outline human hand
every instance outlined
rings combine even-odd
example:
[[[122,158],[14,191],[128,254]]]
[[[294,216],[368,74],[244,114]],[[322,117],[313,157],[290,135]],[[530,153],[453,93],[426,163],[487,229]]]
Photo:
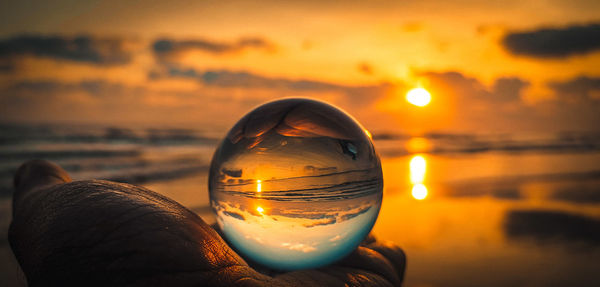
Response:
[[[13,199],[13,219],[9,231],[9,242],[26,276],[29,286],[79,285],[91,286],[303,286],[398,286],[402,283],[405,267],[405,256],[401,249],[392,244],[379,242],[370,237],[347,257],[332,265],[316,269],[295,271],[283,273],[259,271],[251,266],[227,245],[218,233],[193,212],[172,200],[142,187],[126,184],[96,180],[72,182],[68,174],[61,168],[49,162],[37,160],[28,162],[20,167],[15,177],[15,193]]]

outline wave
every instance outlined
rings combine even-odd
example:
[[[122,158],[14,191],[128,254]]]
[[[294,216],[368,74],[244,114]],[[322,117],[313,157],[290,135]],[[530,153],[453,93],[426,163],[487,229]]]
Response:
[[[382,179],[376,177],[358,181],[353,181],[336,184],[325,184],[315,185],[309,188],[269,190],[264,190],[257,194],[256,189],[236,190],[227,189],[228,186],[217,186],[217,190],[230,195],[239,196],[256,199],[282,201],[333,201],[343,199],[350,199],[373,195],[381,191],[383,184]],[[293,179],[301,179],[304,177],[297,177]],[[285,180],[278,179],[280,183]],[[254,187],[254,185],[248,185],[248,187]],[[309,181],[309,176],[305,178]],[[325,178],[323,181],[327,181]]]
[[[208,136],[199,131],[180,129],[129,129],[110,127],[76,126],[38,126],[16,125],[0,125],[2,132],[0,136],[0,195],[10,195],[13,189],[12,183],[15,172],[22,163],[34,159],[43,159],[52,161],[60,165],[76,180],[91,179],[103,179],[136,184],[171,180],[207,172],[209,160],[217,143],[216,137]]]
[[[213,135],[206,135],[201,131],[189,129],[161,128],[134,129],[117,127],[104,127],[81,125],[83,126],[59,125],[18,125],[0,124],[0,129],[2,132],[0,135],[0,146],[13,145],[18,144],[35,142],[56,143],[129,143],[134,144],[157,145],[213,144],[218,143],[218,138]]]
[[[17,169],[23,162],[33,159],[45,159],[50,160],[62,166],[76,179],[106,179],[137,184],[142,183],[171,180],[205,172],[223,130],[203,130],[163,128],[127,128],[117,127],[58,125],[22,125],[0,124],[0,194],[10,194],[12,190],[12,179]],[[495,135],[438,133],[431,133],[418,137],[425,140],[425,147],[416,151],[409,146],[414,138],[405,134],[383,133],[374,133],[375,145],[379,153],[385,157],[400,156],[419,152],[435,154],[456,154],[463,155],[490,152],[523,153],[568,153],[595,152],[600,151],[600,133],[563,132],[555,134],[527,135],[499,134]],[[327,194],[312,194],[315,198],[329,196],[338,192],[342,196],[351,197],[358,188],[371,188],[368,182],[348,182],[346,186],[317,187],[334,192]],[[294,188],[286,198],[307,198],[302,188]],[[309,180],[324,180],[328,173]],[[300,178],[303,182],[309,178]],[[265,191],[263,195],[272,195]],[[273,199],[279,198],[273,193]]]
[[[489,135],[473,134],[431,133],[418,137],[412,137],[402,134],[383,133],[374,137],[377,149],[380,153],[389,156],[398,156],[416,153],[445,154],[471,154],[491,152],[522,153],[542,153],[581,152],[593,152],[600,151],[600,133],[582,132],[563,132],[554,134],[529,134],[521,135],[505,134]],[[414,147],[412,142],[415,138],[419,140],[418,147]]]

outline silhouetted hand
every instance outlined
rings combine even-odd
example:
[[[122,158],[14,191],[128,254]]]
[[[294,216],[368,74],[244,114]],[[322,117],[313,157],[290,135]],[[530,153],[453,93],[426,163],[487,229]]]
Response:
[[[45,161],[31,161],[21,166],[15,177],[16,189],[13,200],[13,219],[9,232],[10,244],[31,286],[61,285],[100,286],[294,286],[398,286],[402,283],[405,266],[405,256],[401,249],[389,244],[383,244],[369,238],[349,256],[333,265],[317,269],[264,274],[251,267],[227,245],[221,237],[197,215],[171,199],[141,187],[113,182],[96,180],[72,182],[68,174],[58,166]]]

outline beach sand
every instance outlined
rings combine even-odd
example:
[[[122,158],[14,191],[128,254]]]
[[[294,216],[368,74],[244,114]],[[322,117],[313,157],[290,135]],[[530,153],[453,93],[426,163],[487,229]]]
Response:
[[[381,211],[373,231],[378,239],[391,241],[403,248],[407,255],[408,261],[404,286],[589,286],[591,282],[600,282],[600,190],[600,145],[597,141],[565,144],[563,140],[525,142],[511,141],[507,144],[504,140],[490,141],[482,147],[482,140],[464,142],[463,138],[442,138],[438,136],[427,139],[434,148],[421,154],[412,154],[402,147],[407,144],[407,139],[384,138],[374,141],[381,156],[384,175],[384,197]],[[51,143],[4,146],[0,152],[13,156],[0,162],[4,171],[0,180],[0,279],[4,286],[24,286],[24,281],[6,239],[6,233],[11,215],[10,200],[12,172],[33,153],[44,155],[67,169],[77,179],[103,178],[138,184],[170,197],[196,212],[210,224],[216,221],[209,207],[207,184],[208,167],[216,141],[196,140],[189,142],[143,143],[139,138],[129,142],[99,140],[95,143]],[[86,149],[80,154],[71,151]]]

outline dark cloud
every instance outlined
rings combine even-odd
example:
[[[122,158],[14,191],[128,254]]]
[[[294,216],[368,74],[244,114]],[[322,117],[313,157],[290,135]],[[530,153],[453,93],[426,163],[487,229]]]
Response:
[[[245,219],[245,217],[243,215],[236,212],[228,211],[224,211],[224,214],[237,219],[240,220],[244,221]]]
[[[423,82],[428,83],[426,87],[432,95],[432,102],[431,107],[437,106],[449,111],[448,116],[442,113],[432,114],[428,120],[447,123],[448,126],[461,127],[461,130],[485,130],[501,132],[528,131],[549,131],[570,130],[574,131],[591,130],[599,131],[599,127],[596,123],[600,120],[600,114],[598,110],[600,103],[600,91],[598,87],[598,78],[588,77],[579,77],[565,82],[553,83],[548,83],[559,96],[554,100],[539,101],[534,104],[527,103],[524,99],[524,93],[530,84],[525,79],[514,77],[507,77],[497,78],[492,85],[486,85],[477,78],[454,71],[441,72],[431,71],[417,71],[415,75],[423,78]],[[486,147],[474,146],[475,150]],[[407,91],[398,91],[402,94]],[[528,147],[515,147],[519,149]]]
[[[600,50],[600,23],[593,23],[595,24],[570,26],[563,28],[546,28],[530,31],[509,33],[503,38],[502,43],[505,48],[512,54],[541,58],[562,58],[574,55],[587,53]]]
[[[507,132],[524,131],[593,130],[599,130],[597,123],[600,118],[598,111],[599,100],[576,101],[566,104],[569,97],[561,96],[554,100],[538,101],[534,106],[523,101],[523,93],[529,84],[524,79],[509,77],[497,79],[491,86],[485,85],[477,79],[458,72],[423,72],[416,75],[425,78],[429,89],[435,102],[431,103],[453,112],[451,116],[434,120],[443,121],[466,130],[490,130]],[[563,91],[566,86],[581,85],[576,89],[587,91],[587,96],[592,98],[598,95],[595,85],[595,80],[585,79],[569,85],[562,83],[555,88]]]
[[[528,82],[516,77],[506,77],[504,78],[498,78],[493,85],[492,89],[492,93],[494,94],[496,99],[500,100],[509,101],[520,101],[520,95],[523,89],[529,86],[529,82]]]
[[[204,39],[183,40],[161,39],[158,40],[153,43],[152,48],[156,55],[161,58],[174,56],[182,52],[196,50],[214,54],[221,54],[238,52],[247,49],[258,49],[266,51],[272,51],[275,49],[275,45],[263,38],[255,37],[245,37],[233,42],[220,42]]]
[[[121,104],[124,99],[123,95],[133,95],[132,91],[119,84],[102,81],[88,81],[69,83],[49,80],[37,81],[30,80],[17,82],[0,89],[0,106],[5,108],[0,115],[0,121],[5,120],[13,121],[17,120],[26,122],[31,121],[42,122],[65,118],[78,118],[83,121],[92,118],[91,110],[98,109],[97,113],[102,112],[102,106],[110,106],[114,110],[114,106]]]
[[[324,82],[307,80],[293,80],[282,78],[270,78],[243,71],[242,72],[223,70],[217,70],[215,71],[207,71],[201,74],[200,77],[204,84],[225,87],[261,88],[286,89],[292,90],[309,91],[340,90],[348,87]],[[185,73],[190,74],[189,70]]]
[[[485,88],[477,79],[466,76],[459,72],[454,71],[442,72],[426,72],[418,74],[427,78],[431,80],[433,84],[451,88],[452,91],[458,94],[467,94],[471,95],[476,94],[481,95],[482,92],[484,92]]]
[[[360,72],[366,75],[372,75],[373,73],[373,68],[369,63],[363,62],[358,64],[357,68],[359,71]]]
[[[556,93],[556,95],[560,98],[564,99],[568,101],[595,101],[600,102],[600,78],[583,76],[579,76],[570,80],[562,82],[551,82],[547,85]]]
[[[458,72],[452,71],[447,72],[426,72],[419,74],[431,80],[433,86],[444,87],[440,90],[445,90],[455,95],[458,100],[467,100],[470,102],[480,100],[488,100],[509,102],[511,101],[516,102],[520,101],[523,89],[530,85],[528,81],[515,77],[504,77],[496,79],[491,89],[485,86],[477,79],[470,77]]]
[[[535,210],[512,210],[507,213],[504,223],[504,231],[507,237],[511,239],[529,239],[540,243],[555,242],[581,242],[596,245],[600,244],[600,220],[590,217],[557,211]]]
[[[0,58],[9,58],[17,56],[28,55],[45,58],[102,65],[119,65],[129,63],[132,57],[131,52],[126,49],[124,40],[117,38],[97,38],[89,36],[66,37],[60,36],[23,35],[0,40]]]
[[[109,82],[101,80],[89,80],[73,83],[67,83],[56,81],[24,81],[18,82],[7,88],[9,91],[28,92],[36,93],[40,96],[57,93],[67,93],[81,91],[93,96],[103,97],[107,95],[116,95],[120,94],[125,90],[130,90],[119,83]]]
[[[185,78],[199,81],[205,85],[226,88],[230,87],[235,88],[284,90],[298,92],[337,92],[346,95],[349,101],[349,105],[356,104],[358,105],[371,103],[385,94],[391,87],[391,85],[384,83],[378,85],[360,86],[349,86],[319,81],[295,79],[265,77],[254,73],[243,71],[215,70],[201,71],[191,68],[185,68],[169,67],[165,69],[154,71],[148,75],[151,79],[170,78]]]
[[[193,90],[183,90],[173,89],[163,90],[141,85],[131,85],[103,80],[91,80],[75,82],[66,82],[50,80],[39,81],[32,80],[18,82],[0,88],[0,122],[47,123],[67,122],[86,123],[99,123],[112,125],[135,124],[142,122],[157,124],[170,123],[181,127],[200,122],[224,128],[230,125],[238,115],[266,99],[254,96],[253,101],[232,99],[230,91],[223,89],[205,89],[201,87]],[[228,113],[224,115],[220,107],[227,106]]]
[[[344,221],[349,220],[351,219],[367,212],[372,208],[370,207],[363,207],[357,211],[350,213],[341,215],[339,221]]]
[[[336,218],[329,218],[327,219],[315,221],[311,223],[306,223],[302,225],[305,227],[310,228],[318,226],[322,226],[334,224],[338,221],[337,220]]]
[[[60,88],[68,86],[67,84],[63,84],[59,82],[53,81],[23,81],[16,83],[9,88],[9,90],[27,90],[35,92],[41,92],[43,91],[52,92]]]

